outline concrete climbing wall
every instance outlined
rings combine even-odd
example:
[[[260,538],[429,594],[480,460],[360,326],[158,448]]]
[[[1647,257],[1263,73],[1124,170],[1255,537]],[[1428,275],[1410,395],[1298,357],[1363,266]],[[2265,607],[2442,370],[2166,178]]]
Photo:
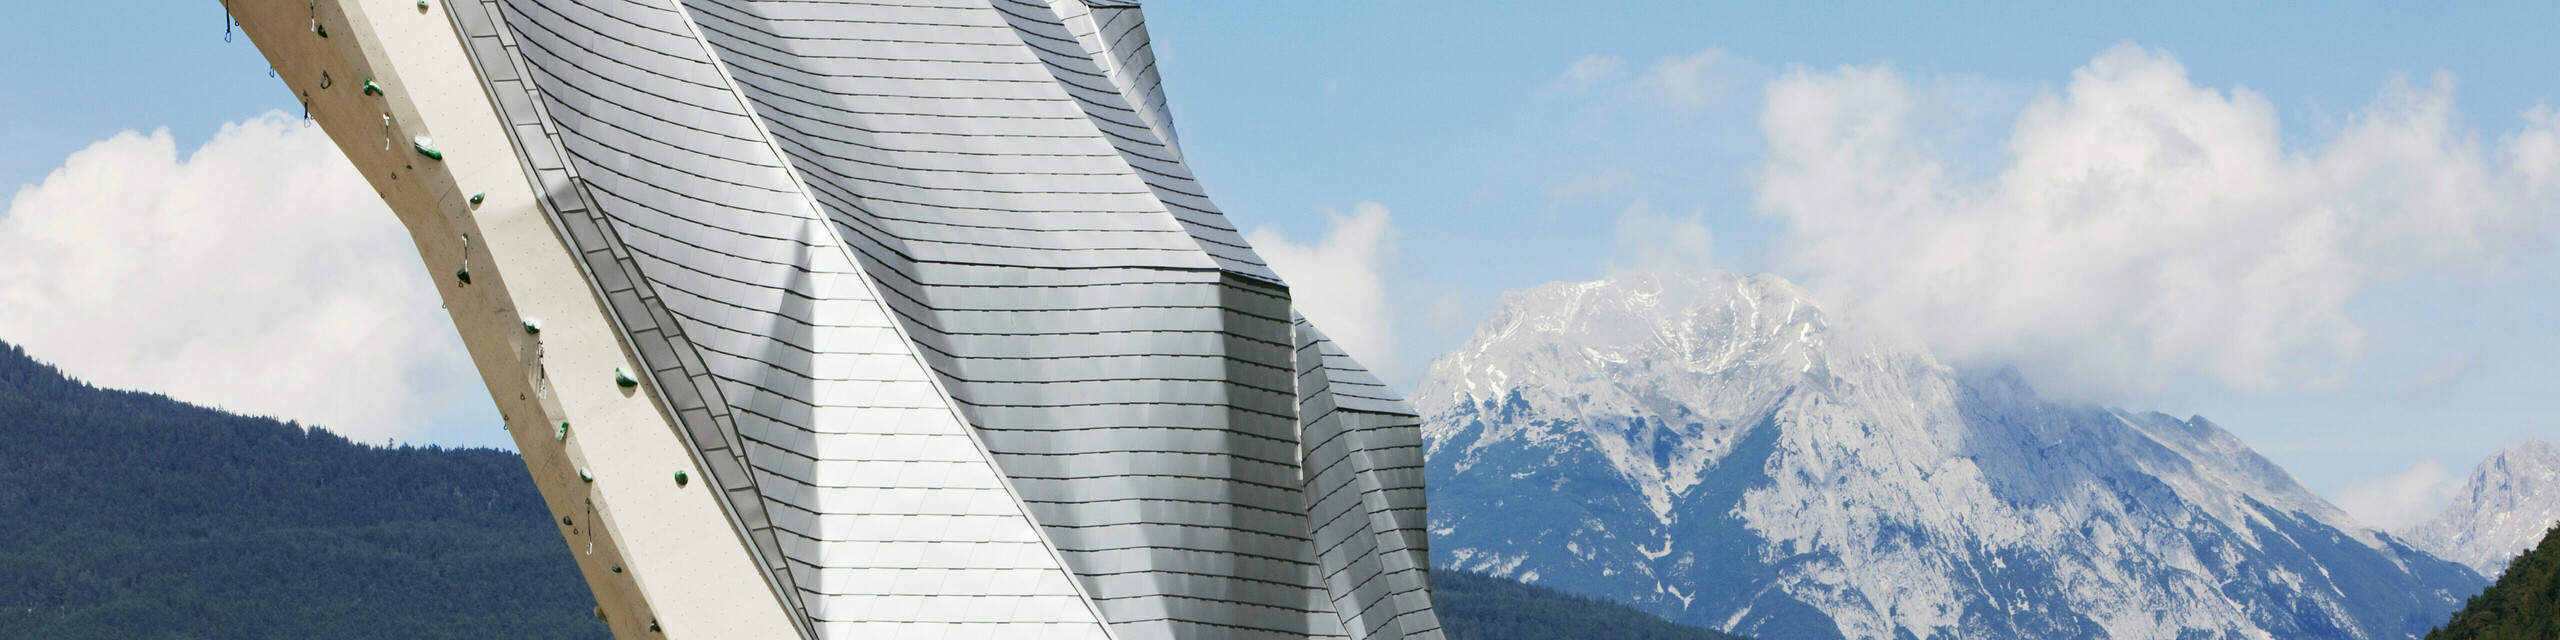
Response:
[[[550,195],[528,177],[440,2],[422,7],[413,0],[233,0],[229,9],[290,89],[407,226],[495,400],[577,563],[598,597],[599,613],[620,637],[784,638],[801,636],[738,537],[718,499],[703,482],[676,483],[675,471],[700,479],[704,472],[652,394],[616,384],[615,370],[641,371],[588,275],[562,240],[543,204]]]

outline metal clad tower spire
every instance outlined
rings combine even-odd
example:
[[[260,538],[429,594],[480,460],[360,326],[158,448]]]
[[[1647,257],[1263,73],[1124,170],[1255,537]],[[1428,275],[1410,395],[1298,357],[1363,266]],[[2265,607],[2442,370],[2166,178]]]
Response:
[[[438,284],[617,636],[717,638],[1438,638],[1429,602],[1417,423],[1411,410],[1290,309],[1288,288],[1256,255],[1183,165],[1138,6],[1103,0],[273,0],[235,3],[242,27],[409,227],[433,273],[464,263],[475,277]]]

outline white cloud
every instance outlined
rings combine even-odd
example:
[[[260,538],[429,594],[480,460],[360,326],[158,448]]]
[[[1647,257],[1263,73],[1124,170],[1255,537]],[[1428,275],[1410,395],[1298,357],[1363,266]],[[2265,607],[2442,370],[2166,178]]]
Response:
[[[1435,334],[1455,339],[1471,334],[1478,323],[1477,314],[1471,312],[1463,299],[1456,292],[1444,292],[1430,307],[1425,317],[1429,326]]]
[[[1633,262],[1624,266],[1652,269],[1669,269],[1701,273],[1713,270],[1712,234],[1698,215],[1676,218],[1656,210],[1648,203],[1639,201],[1624,209],[1617,223],[1616,236],[1620,256]]]
[[[1327,209],[1327,230],[1323,238],[1312,245],[1296,243],[1270,227],[1256,228],[1247,239],[1274,270],[1290,285],[1294,306],[1346,351],[1382,375],[1401,364],[1394,342],[1394,315],[1389,311],[1382,269],[1395,254],[1395,232],[1388,210],[1375,202],[1357,204],[1351,216]]]
[[[2445,357],[2426,369],[2412,375],[2404,385],[2400,393],[2401,399],[2408,401],[2429,401],[2443,398],[2453,385],[2477,368],[2478,360],[2468,356],[2458,355]]]
[[[1619,59],[1611,56],[1592,54],[1578,60],[1561,76],[1550,83],[1549,91],[1571,94],[1587,92],[1617,75],[1623,66]]]
[[[2349,482],[2335,491],[2335,504],[2365,525],[2387,531],[2397,531],[2418,524],[2435,515],[2450,502],[2456,487],[2453,478],[2441,464],[2432,459],[2422,459],[2407,469],[2384,476]]]
[[[1727,54],[1723,49],[1712,48],[1688,56],[1661,59],[1645,74],[1628,86],[1629,96],[1638,102],[1659,108],[1679,116],[1692,116],[1698,114],[1738,82],[1738,75],[1727,63]]]
[[[2358,354],[2363,335],[2343,306],[2367,286],[2431,268],[2483,272],[2540,235],[2560,194],[2560,117],[2537,110],[2527,128],[2486,149],[2455,113],[2447,78],[2425,87],[2399,83],[2315,149],[2286,149],[2274,108],[2252,91],[2198,88],[2169,54],[2120,44],[2077,71],[2062,93],[2039,96],[2018,115],[2006,147],[2015,163],[1984,179],[1961,178],[1948,151],[1911,130],[1921,93],[1889,68],[1849,67],[1826,73],[1794,71],[1768,84],[1763,126],[1769,144],[1757,205],[1789,224],[1785,263],[1836,302],[1914,326],[1951,360],[2015,364],[2054,391],[2082,396],[2156,392],[2178,375],[2201,373],[2243,390],[2321,385],[2335,381]]]
[[[94,384],[162,393],[186,401],[320,425],[365,442],[391,438],[420,442],[434,415],[487,404],[476,375],[402,226],[322,131],[273,113],[228,126],[184,160],[169,133],[124,133],[75,153],[41,184],[21,188],[0,220],[0,337]]]
[[[1637,181],[1632,171],[1618,170],[1585,175],[1555,186],[1548,191],[1551,200],[1559,202],[1593,196],[1613,194],[1631,188]]]
[[[1637,182],[1637,176],[1631,171],[1617,170],[1590,173],[1553,186],[1548,191],[1548,204],[1538,217],[1539,223],[1554,223],[1570,211],[1579,211],[1586,200],[1610,199],[1633,188]]]
[[[1605,86],[1608,90],[1598,92],[1599,105],[1613,109],[1631,107],[1656,111],[1680,118],[1695,116],[1728,94],[1746,76],[1721,48],[1710,48],[1690,55],[1660,58],[1638,76],[1624,78],[1625,64],[1617,57],[1595,54],[1580,59],[1547,85],[1550,94],[1574,95],[1592,94]]]

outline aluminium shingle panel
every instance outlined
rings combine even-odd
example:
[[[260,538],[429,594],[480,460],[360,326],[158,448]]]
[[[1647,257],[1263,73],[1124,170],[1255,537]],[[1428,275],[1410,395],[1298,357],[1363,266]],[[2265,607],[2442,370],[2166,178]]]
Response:
[[[881,340],[893,322],[747,111],[677,6],[663,2],[515,0],[500,5],[547,113],[548,142],[566,151],[564,163],[612,229],[610,236],[578,235],[584,247],[599,242],[634,261],[616,265],[639,275],[605,285],[639,294],[613,297],[617,313],[632,317],[670,316],[703,357],[674,358],[646,345],[641,350],[653,367],[704,369],[717,410],[745,416],[744,430],[710,440],[741,454],[753,476],[712,478],[755,499],[736,511],[764,515],[744,524],[787,563],[773,568],[808,616],[804,626],[822,638],[882,625],[947,631],[988,624],[1012,625],[1012,632],[1098,638],[1102,633],[1080,595],[1051,588],[1032,593],[1036,580],[901,581],[885,584],[846,580],[829,569],[842,562],[836,543],[903,539],[926,546],[1036,542],[1038,536],[903,340]],[[951,607],[860,607],[860,618],[841,618],[837,599],[875,596],[890,595],[993,597],[1046,614],[995,618]],[[929,494],[940,503],[1003,506],[954,527],[950,516],[921,510],[865,515],[855,522],[831,516],[858,503],[839,494]],[[863,488],[826,483],[830,459],[896,470]],[[900,442],[859,456],[841,445],[841,434],[897,432]],[[1053,573],[1052,587],[1067,579],[1044,548],[1025,571]],[[830,405],[862,408],[852,415],[821,411]],[[823,361],[838,376],[807,376]],[[973,553],[927,554],[961,563]],[[988,590],[1008,583],[1024,587],[1021,593]],[[925,570],[972,572],[970,567],[933,567]],[[944,594],[944,584],[969,588]]]
[[[1401,400],[1290,311],[1288,293],[1184,167],[1136,3],[1093,0],[448,0],[524,162],[666,407],[702,456],[742,535],[813,639],[908,633],[936,637],[1437,637],[1422,551],[1418,429]]]
[[[1317,523],[1315,537],[1322,556],[1323,578],[1346,628],[1366,638],[1439,638],[1439,622],[1428,601],[1427,512],[1422,490],[1423,453],[1416,414],[1304,317],[1297,317],[1300,414],[1303,430],[1308,510]]]
[[[1040,86],[989,100],[982,86],[1048,80],[1034,58],[1018,50],[1003,51],[1008,64],[991,64],[986,51],[969,68],[899,55],[897,43],[794,40],[802,23],[832,19],[826,9],[862,10],[850,3],[796,3],[788,7],[738,2],[701,2],[728,26],[706,29],[715,45],[761,61],[738,77],[812,181],[829,184],[820,200],[848,237],[864,238],[866,264],[902,299],[891,306],[931,350],[955,400],[971,407],[1092,407],[1170,401],[1233,408],[1238,390],[1230,380],[1168,381],[1144,361],[1190,356],[1125,332],[1210,333],[1231,331],[1237,321],[1221,308],[1223,281],[1197,279],[1036,297],[968,297],[979,311],[951,308],[937,294],[1026,278],[1006,270],[1200,271],[1213,268],[1144,182],[1127,169],[1093,171],[1116,151],[1059,87]],[[1136,633],[1168,633],[1182,619],[1255,621],[1236,630],[1303,636],[1303,616],[1247,615],[1243,607],[1299,607],[1308,584],[1277,598],[1236,587],[1137,576],[1135,594],[1102,599],[1105,616]],[[1099,487],[1128,487],[1139,502],[1170,505],[1180,496],[1229,496],[1228,502],[1287,506],[1295,496],[1258,494],[1207,475],[1150,490],[1123,477],[1128,471],[1179,467],[1181,454],[1141,450],[1095,452],[1089,464],[1108,471],[1046,475],[1022,472],[1058,462],[990,448],[1039,514],[1047,494],[1069,495]],[[1076,549],[1160,545],[1217,553],[1305,554],[1297,545],[1244,539],[1253,533],[1209,528],[1180,537],[1046,524],[1073,516],[1059,510],[1042,520],[1074,566]],[[975,341],[994,336],[1000,348],[1017,336],[1044,337],[1051,345],[1085,343],[1145,374],[1118,380],[1076,380],[1074,360],[982,364]],[[980,6],[912,18],[938,20],[941,31],[889,31],[883,36],[955,43],[1008,25],[993,6]],[[867,99],[888,77],[903,95],[975,101],[962,116],[884,112]],[[929,149],[955,156],[928,171],[902,167],[883,148],[919,148],[899,137],[941,135]],[[1100,221],[1108,227],[1015,232],[998,226],[1022,224],[990,213]],[[975,425],[993,429],[1047,427],[1040,413],[1022,413],[1031,422],[1007,424],[1014,412],[971,412]],[[1208,416],[1219,422],[1268,420],[1285,433],[1285,412],[1262,415],[1230,410]],[[954,167],[967,173],[968,192],[922,189],[951,179]],[[1168,505],[1151,516],[1174,523],[1203,517]],[[1260,534],[1303,537],[1304,522],[1290,520]],[[1083,567],[1080,576],[1127,575],[1131,567]],[[970,265],[976,273],[916,269],[937,262]],[[943,237],[968,240],[933,246],[919,240],[937,225]],[[1274,385],[1261,403],[1285,407],[1286,386]],[[1223,349],[1225,341],[1189,342],[1176,347]],[[1265,320],[1275,338],[1286,328],[1277,317]],[[966,218],[975,227],[937,224],[958,215]],[[1097,415],[1097,428],[1113,428],[1111,415]],[[818,59],[809,63],[779,62],[789,56]]]

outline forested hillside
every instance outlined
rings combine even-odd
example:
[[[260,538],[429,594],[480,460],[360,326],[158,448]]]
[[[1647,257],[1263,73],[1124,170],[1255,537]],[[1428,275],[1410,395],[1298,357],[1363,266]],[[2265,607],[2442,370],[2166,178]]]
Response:
[[[2482,593],[2471,598],[2464,609],[2456,613],[2447,625],[2430,633],[2426,640],[2548,640],[2560,637],[2560,527],[2548,531],[2536,547],[2515,558],[2498,581]]]
[[[0,349],[0,638],[88,639],[267,638],[395,639],[604,638],[608,633],[590,614],[593,604],[519,459],[504,451],[366,447],[319,429],[231,415],[154,395],[90,388],[8,346]]]
[[[591,615],[593,604],[518,457],[506,451],[367,446],[318,429],[187,405],[158,395],[96,388],[67,378],[12,346],[0,345],[0,640],[171,640],[204,638],[313,639],[602,639],[610,636]],[[1445,570],[1435,574],[1440,613],[1452,639],[1727,640],[1734,637],[1676,625],[1626,607],[1496,578]]]
[[[1736,636],[1671,623],[1625,605],[1589,599],[1519,582],[1452,569],[1440,569],[1433,572],[1434,601],[1448,640],[1539,640],[1564,639],[1617,640],[1743,640]]]

